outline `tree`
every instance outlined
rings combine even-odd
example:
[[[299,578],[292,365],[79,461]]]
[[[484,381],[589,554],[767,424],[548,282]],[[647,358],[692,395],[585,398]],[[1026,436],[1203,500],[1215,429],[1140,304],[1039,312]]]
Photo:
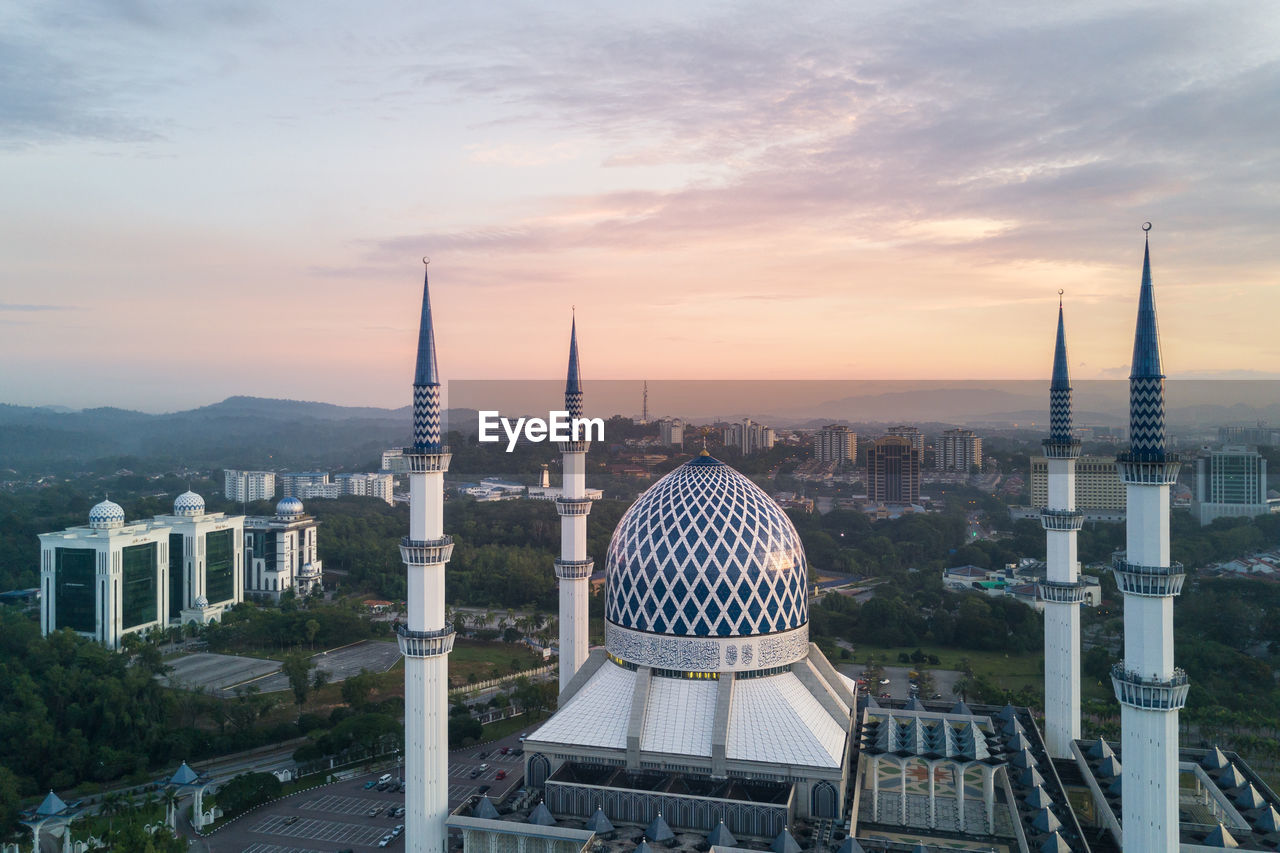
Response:
[[[311,669],[315,666],[313,660],[299,653],[293,653],[285,656],[282,666],[282,670],[286,676],[294,695],[295,702],[298,706],[299,713],[309,694],[311,685],[310,676]]]
[[[315,618],[306,620],[304,624],[304,629],[307,643],[309,644],[309,647],[314,649],[314,644],[315,638],[320,628],[320,624]]]
[[[360,673],[343,681],[341,687],[341,695],[344,702],[354,710],[362,710],[367,703],[369,695],[373,688],[373,675],[363,668]]]

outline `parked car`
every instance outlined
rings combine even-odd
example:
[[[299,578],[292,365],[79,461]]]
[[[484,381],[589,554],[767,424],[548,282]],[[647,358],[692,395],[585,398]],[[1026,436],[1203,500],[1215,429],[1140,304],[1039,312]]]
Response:
[[[482,759],[486,759],[489,755],[489,751],[482,751],[478,753],[477,758]]]
[[[381,807],[373,807],[368,811],[367,816],[372,818],[377,816],[381,811]]]
[[[499,770],[495,776],[495,780],[502,780],[506,778],[507,774],[506,770]]]
[[[376,790],[381,792],[385,791],[389,788],[391,783],[387,782],[378,782],[376,786]]]
[[[491,785],[483,785],[478,788],[478,793],[482,794],[486,794],[491,789]]]
[[[402,823],[393,828],[392,832],[393,836],[398,836],[404,832],[405,827]]]
[[[511,747],[505,746],[500,749],[500,754],[505,755],[510,754]]]
[[[387,848],[394,839],[394,836],[389,835],[385,835],[380,839],[378,843],[378,847],[383,848]]]
[[[469,778],[474,779],[479,777],[482,771],[478,768],[474,768],[469,774]]]
[[[284,819],[283,824],[287,826],[293,825],[295,823],[299,820],[299,815],[290,815]]]
[[[376,786],[377,782],[376,780],[370,780],[363,784],[363,789],[366,790],[372,789]]]

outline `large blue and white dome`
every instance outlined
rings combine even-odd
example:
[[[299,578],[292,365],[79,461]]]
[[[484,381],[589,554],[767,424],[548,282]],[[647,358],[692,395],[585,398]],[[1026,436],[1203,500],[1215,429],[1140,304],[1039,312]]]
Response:
[[[716,641],[697,645],[706,652],[700,662],[709,669],[769,664],[754,644],[725,644],[730,640],[803,631],[802,644],[807,649],[807,567],[801,540],[787,516],[767,494],[741,474],[716,459],[703,454],[664,476],[629,509],[614,532],[606,560],[607,606],[610,651],[627,660],[663,665],[663,657],[637,650],[643,634]],[[692,665],[683,652],[668,662],[676,667]]]
[[[97,504],[90,510],[88,519],[90,527],[94,529],[109,529],[123,526],[126,520],[123,508],[119,505],[107,499]]]

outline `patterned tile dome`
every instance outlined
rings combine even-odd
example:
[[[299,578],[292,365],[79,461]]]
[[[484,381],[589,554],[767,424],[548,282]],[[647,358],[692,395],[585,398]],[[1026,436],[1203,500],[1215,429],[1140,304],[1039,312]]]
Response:
[[[125,514],[122,507],[108,499],[103,501],[92,507],[89,513],[89,526],[94,529],[106,529],[124,526],[125,520]]]
[[[203,498],[198,494],[188,490],[175,499],[173,507],[173,514],[177,516],[198,516],[205,513],[205,504]]]
[[[286,497],[279,501],[276,507],[276,513],[277,517],[286,519],[300,517],[304,512],[303,504],[297,497]]]
[[[807,625],[807,566],[800,538],[787,516],[767,494],[741,474],[716,459],[703,454],[664,476],[629,509],[613,534],[606,562],[607,595],[606,617],[612,624],[635,631],[689,637],[741,637],[786,631]]]

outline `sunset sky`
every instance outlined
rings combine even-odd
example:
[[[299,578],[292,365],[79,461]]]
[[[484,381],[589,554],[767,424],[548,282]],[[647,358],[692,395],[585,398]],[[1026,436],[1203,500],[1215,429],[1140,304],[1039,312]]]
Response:
[[[1149,220],[1166,371],[1172,376],[1280,376],[1280,17],[1273,2],[1027,3],[444,3],[15,2],[0,10],[0,402],[177,410],[243,394],[387,407],[408,403],[424,255],[430,255],[441,369],[448,380],[563,376],[571,305],[576,305],[585,378],[783,379],[1039,378],[1049,373],[1058,288],[1065,289],[1073,374],[1080,379],[1127,376],[1142,255],[1141,222]]]

